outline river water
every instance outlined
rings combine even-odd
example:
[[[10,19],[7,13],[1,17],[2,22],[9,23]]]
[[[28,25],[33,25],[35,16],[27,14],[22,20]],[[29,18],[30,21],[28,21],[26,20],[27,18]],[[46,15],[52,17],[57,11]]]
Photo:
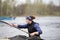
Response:
[[[43,31],[43,34],[41,34],[41,38],[45,39],[46,40],[60,40],[60,17],[55,17],[51,16],[53,17],[37,17],[36,20],[33,20],[39,23],[40,25],[41,30]],[[11,27],[7,25],[8,26],[4,25],[2,28],[1,25],[2,24],[4,23],[0,23],[0,38],[4,38],[11,37],[18,35],[24,35],[28,37],[28,34],[24,32],[20,31],[20,30],[13,27]],[[16,19],[14,20],[3,20],[5,21],[9,23],[9,22],[11,23],[18,24],[22,24],[20,25],[25,24],[25,17],[16,17]],[[28,32],[27,29],[21,29],[23,30],[27,32]]]

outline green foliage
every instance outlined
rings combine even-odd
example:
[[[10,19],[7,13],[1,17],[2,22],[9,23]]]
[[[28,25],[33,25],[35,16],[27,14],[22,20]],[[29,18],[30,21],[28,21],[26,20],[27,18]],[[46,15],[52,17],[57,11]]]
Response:
[[[22,16],[31,15],[42,16],[46,15],[44,16],[52,16],[50,15],[56,16],[60,16],[60,6],[55,6],[51,1],[50,4],[46,5],[47,4],[43,4],[42,0],[40,0],[40,3],[39,0],[37,0],[37,3],[35,0],[34,5],[33,3],[32,5],[30,0],[26,0],[27,3],[25,4],[23,4],[15,6],[14,1],[15,0],[6,0],[2,3],[1,1],[3,0],[0,0],[0,16]],[[38,2],[39,2],[39,3],[38,4]]]

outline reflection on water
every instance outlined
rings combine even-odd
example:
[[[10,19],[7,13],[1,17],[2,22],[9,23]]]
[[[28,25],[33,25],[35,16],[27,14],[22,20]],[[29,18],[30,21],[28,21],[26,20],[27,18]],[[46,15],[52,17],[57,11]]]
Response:
[[[42,17],[38,18],[38,16],[36,20],[33,20],[39,23],[41,28],[43,32],[44,33],[40,36],[44,39],[47,40],[60,40],[60,17]],[[12,37],[16,35],[24,35],[28,36],[29,35],[15,28],[6,26],[7,27],[0,27],[0,37],[6,37],[4,36],[11,37]],[[13,23],[21,24],[25,24],[25,18],[23,17],[18,17],[14,20],[12,20]],[[11,22],[11,21],[7,21],[10,22]],[[5,19],[5,21],[6,21],[6,20]],[[19,21],[20,21],[20,22],[19,23]],[[1,23],[0,22],[0,24],[1,24]],[[25,29],[24,28],[24,30],[25,30]],[[27,32],[27,29],[26,30]],[[3,33],[3,34],[2,35],[2,33]]]

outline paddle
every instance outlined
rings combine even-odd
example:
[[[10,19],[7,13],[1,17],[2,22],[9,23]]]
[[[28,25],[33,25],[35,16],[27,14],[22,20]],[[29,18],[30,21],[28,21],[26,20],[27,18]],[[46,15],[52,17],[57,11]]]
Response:
[[[4,37],[5,39],[11,39],[11,40],[17,39],[18,40],[20,39],[23,40],[24,39],[25,40],[27,37],[26,36],[22,36],[22,35],[17,35],[13,37]],[[0,21],[0,27],[3,27],[3,28],[7,26],[12,27],[9,25],[10,24],[4,21]],[[0,37],[5,34],[2,34],[2,35],[0,34]],[[22,30],[21,31],[25,32],[25,31]],[[2,33],[2,31],[0,30],[1,32],[0,33]],[[26,33],[28,33],[26,32]]]
[[[12,25],[9,25],[10,24],[4,21],[0,21],[0,22],[8,25],[11,26]],[[23,30],[20,31],[22,31],[28,34],[29,34],[29,33]]]

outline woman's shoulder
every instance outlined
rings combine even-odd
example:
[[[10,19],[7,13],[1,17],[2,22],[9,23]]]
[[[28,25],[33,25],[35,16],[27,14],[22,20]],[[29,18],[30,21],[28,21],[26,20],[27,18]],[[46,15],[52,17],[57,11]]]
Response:
[[[39,25],[39,23],[35,22],[35,25]]]

